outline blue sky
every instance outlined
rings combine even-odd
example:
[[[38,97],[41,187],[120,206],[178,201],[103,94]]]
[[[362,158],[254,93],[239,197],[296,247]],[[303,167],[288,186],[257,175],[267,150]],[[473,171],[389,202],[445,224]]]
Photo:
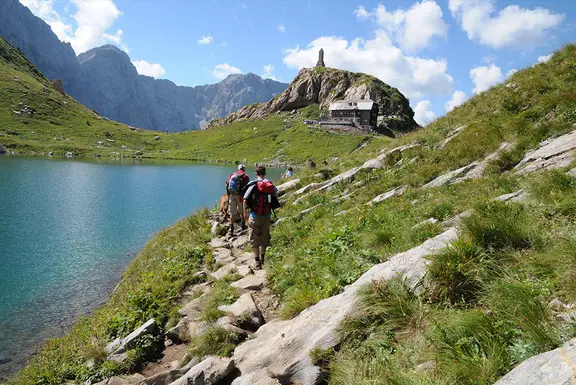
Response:
[[[140,73],[171,80],[180,85],[192,86],[217,82],[231,73],[250,72],[289,83],[301,67],[314,65],[319,47],[325,49],[325,61],[328,66],[369,73],[398,88],[408,97],[420,123],[425,123],[491,86],[506,79],[512,71],[546,60],[547,56],[571,40],[576,28],[576,1],[566,0],[287,0],[19,0],[37,15],[49,23],[60,39],[71,42],[77,54],[106,43],[114,44],[127,51]]]

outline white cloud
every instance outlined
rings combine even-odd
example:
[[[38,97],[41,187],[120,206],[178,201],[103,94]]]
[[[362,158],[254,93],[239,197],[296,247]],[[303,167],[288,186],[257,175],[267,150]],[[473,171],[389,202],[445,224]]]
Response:
[[[213,41],[213,37],[211,36],[203,36],[201,39],[197,40],[197,43],[200,44],[205,44],[203,45],[211,44]]]
[[[507,71],[506,75],[506,79],[507,78],[511,76],[515,73],[519,71],[516,69],[509,69],[511,70]]]
[[[373,18],[379,25],[393,36],[396,41],[400,44],[402,48],[409,52],[414,52],[427,47],[434,36],[447,37],[448,26],[443,19],[443,12],[439,5],[433,0],[422,0],[421,2],[417,2],[410,8],[406,10],[398,9],[393,12],[389,12],[384,5],[380,5],[370,13],[362,6],[358,7],[354,12],[357,18],[362,19],[366,19]]]
[[[436,118],[436,115],[431,110],[432,104],[427,100],[423,100],[418,102],[414,110],[415,115],[414,116],[415,121],[422,126],[426,125]]]
[[[223,79],[232,74],[239,74],[243,72],[238,68],[233,66],[232,66],[227,63],[223,63],[223,64],[216,65],[212,71],[211,72],[213,76],[219,79]]]
[[[549,61],[552,56],[552,54],[549,55],[541,56],[539,56],[537,60],[538,62],[539,63],[545,63]]]
[[[452,99],[447,102],[446,102],[444,106],[447,113],[451,111],[458,106],[464,103],[468,98],[468,97],[465,92],[461,91],[455,91],[453,94]]]
[[[20,0],[22,4],[28,7],[37,16],[41,18],[50,25],[53,31],[61,40],[70,42],[76,53],[79,54],[97,46],[110,42],[114,43],[126,51],[128,50],[121,41],[123,30],[118,30],[113,34],[107,33],[121,14],[113,0],[69,0],[69,2],[75,6],[76,12],[73,16],[76,22],[76,29],[56,12],[53,7],[53,0]]]
[[[492,63],[489,67],[485,66],[481,66],[474,68],[470,70],[470,76],[475,86],[472,93],[476,94],[480,93],[486,90],[504,80],[504,77],[500,68]]]
[[[246,9],[249,7],[245,4],[241,4],[241,8]]]
[[[277,26],[278,31],[281,33],[285,33],[286,29],[284,25],[282,24],[281,24]]]
[[[386,32],[382,30],[377,30],[373,39],[369,40],[357,39],[350,41],[340,37],[321,37],[313,41],[305,48],[296,47],[285,51],[283,62],[291,68],[313,67],[317,61],[319,48],[323,48],[325,53],[325,61],[328,66],[371,74],[391,85],[400,89],[400,91],[409,97],[418,99],[426,95],[434,95],[451,93],[453,89],[453,79],[447,72],[447,62],[443,59],[436,60],[425,58],[404,55],[400,49],[392,44]]]
[[[166,72],[164,68],[159,64],[155,64],[142,60],[136,60],[132,62],[136,68],[138,73],[142,75],[150,76],[156,78],[162,77]]]
[[[269,79],[277,81],[278,80],[273,74],[274,67],[270,64],[271,65],[265,65],[264,68],[264,73],[260,76],[265,79]]]
[[[371,15],[370,12],[368,12],[364,6],[359,6],[354,12],[357,18],[362,19],[366,19],[370,18]]]
[[[455,18],[459,20],[462,28],[467,34],[470,39],[494,48],[500,48],[512,46],[533,46],[542,43],[549,30],[559,25],[565,19],[565,14],[556,14],[545,8],[526,9],[515,5],[508,6],[495,14],[495,0],[449,0],[449,8]]]

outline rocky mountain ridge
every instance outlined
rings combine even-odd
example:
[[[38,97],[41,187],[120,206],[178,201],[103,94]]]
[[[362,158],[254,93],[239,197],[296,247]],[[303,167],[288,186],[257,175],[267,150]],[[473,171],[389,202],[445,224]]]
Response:
[[[284,92],[265,103],[252,104],[242,108],[224,118],[215,120],[212,124],[216,126],[248,118],[259,118],[279,112],[295,110],[317,103],[322,110],[327,110],[332,101],[344,99],[372,99],[378,103],[383,126],[393,130],[407,132],[419,127],[414,120],[414,113],[410,106],[407,98],[395,88],[370,75],[325,67],[316,67],[312,68],[303,68]]]
[[[248,104],[265,101],[284,90],[287,85],[249,73],[245,75],[232,75],[216,84],[191,87],[179,86],[168,80],[156,79],[138,74],[128,55],[111,44],[95,48],[76,57],[70,44],[61,42],[48,25],[17,0],[3,0],[0,4],[0,36],[14,46],[19,48],[32,63],[51,80],[61,78],[65,91],[80,102],[108,118],[137,127],[169,132],[197,129],[213,118],[222,117]]]

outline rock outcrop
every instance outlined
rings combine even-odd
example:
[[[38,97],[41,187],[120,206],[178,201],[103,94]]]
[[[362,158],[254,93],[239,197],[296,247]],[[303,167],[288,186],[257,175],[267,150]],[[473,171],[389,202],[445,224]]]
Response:
[[[419,127],[413,118],[414,113],[409,104],[409,100],[395,88],[370,75],[323,67],[303,68],[284,92],[266,103],[246,106],[222,119],[210,123],[215,126],[250,118],[258,118],[283,111],[291,111],[314,104],[319,104],[321,108],[327,109],[332,101],[344,99],[371,99],[378,103],[383,126],[387,128],[402,131],[409,131]]]
[[[572,339],[559,348],[533,357],[523,362],[493,385],[538,385],[551,384],[566,385],[575,383],[576,374],[576,370],[574,362],[576,362],[576,339]]]

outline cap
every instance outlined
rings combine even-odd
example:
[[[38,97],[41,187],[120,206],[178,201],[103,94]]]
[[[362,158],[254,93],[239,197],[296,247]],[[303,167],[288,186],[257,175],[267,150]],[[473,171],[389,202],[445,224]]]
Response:
[[[238,170],[245,170],[245,165],[241,164],[238,165]]]

